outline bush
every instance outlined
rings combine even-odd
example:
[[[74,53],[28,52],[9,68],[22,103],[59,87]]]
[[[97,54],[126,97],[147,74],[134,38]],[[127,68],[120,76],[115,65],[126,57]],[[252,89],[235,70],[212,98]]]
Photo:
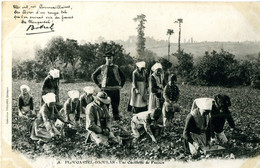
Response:
[[[239,82],[236,72],[239,67],[238,61],[234,59],[234,55],[228,52],[223,50],[219,53],[213,50],[210,54],[206,51],[205,55],[197,65],[194,70],[193,74],[193,78],[194,80],[197,84],[208,85],[215,85],[224,86],[236,84]]]

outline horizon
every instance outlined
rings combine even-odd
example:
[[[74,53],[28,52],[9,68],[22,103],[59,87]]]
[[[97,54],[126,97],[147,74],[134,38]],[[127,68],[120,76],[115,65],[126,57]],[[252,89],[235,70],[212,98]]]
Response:
[[[61,36],[65,39],[70,38],[78,41],[78,43],[86,42],[94,43],[100,37],[104,37],[106,41],[126,41],[131,36],[137,36],[136,28],[139,22],[133,22],[133,18],[142,13],[146,15],[145,31],[145,38],[149,37],[154,39],[167,41],[167,37],[166,33],[167,29],[173,29],[174,33],[171,37],[171,44],[176,44],[178,40],[178,35],[179,29],[178,24],[174,24],[175,19],[182,18],[183,22],[181,30],[181,43],[192,38],[198,43],[207,42],[240,42],[260,42],[260,23],[259,14],[260,2],[244,2],[62,2],[62,6],[70,5],[71,9],[70,14],[73,15],[73,19],[64,21],[56,20],[54,25],[55,31],[50,33],[33,35],[26,35],[25,31],[28,25],[24,24],[18,24],[8,35],[12,48],[16,52],[26,57],[32,57],[35,48],[44,48],[49,40],[55,36]],[[41,4],[50,5],[60,4],[60,2],[40,2]],[[10,3],[20,3],[18,2],[7,2]],[[12,10],[8,12],[11,12],[13,16]]]

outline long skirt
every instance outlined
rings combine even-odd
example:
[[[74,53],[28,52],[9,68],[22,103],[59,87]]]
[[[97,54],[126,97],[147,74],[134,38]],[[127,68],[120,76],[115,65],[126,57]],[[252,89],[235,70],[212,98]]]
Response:
[[[137,88],[139,92],[138,95],[133,87],[131,90],[131,92],[130,105],[133,107],[146,107],[147,105],[147,97],[146,93],[145,82],[137,82]]]
[[[31,110],[29,105],[27,106],[23,106],[21,110],[18,110],[18,114],[20,117],[25,116],[32,115],[34,112]]]
[[[156,108],[162,108],[163,102],[164,102],[163,98],[158,98],[155,93],[150,93],[149,98],[149,102],[148,109],[149,111]]]
[[[50,131],[51,129],[54,134],[54,136],[59,135],[60,135],[60,133],[58,129],[56,127],[54,121],[50,121],[48,127],[50,128],[48,132],[48,129],[47,131],[46,124],[38,119],[36,119],[33,123],[32,125],[30,138],[33,140],[40,140],[44,142],[48,142],[52,137],[50,133]]]

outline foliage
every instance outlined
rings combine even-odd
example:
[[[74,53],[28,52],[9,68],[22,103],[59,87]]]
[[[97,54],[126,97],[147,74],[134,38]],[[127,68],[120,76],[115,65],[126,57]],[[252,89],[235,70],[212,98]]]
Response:
[[[35,60],[32,60],[16,63],[13,66],[13,73],[12,75],[14,79],[25,79],[30,80],[35,79],[38,81],[44,79],[50,69],[54,67],[61,70],[61,74],[63,79],[68,82],[71,82],[75,79],[81,79],[90,80],[91,75],[97,67],[104,63],[105,63],[104,54],[109,51],[114,54],[114,63],[118,65],[124,64],[120,67],[125,74],[129,79],[134,68],[134,60],[129,53],[126,53],[122,45],[120,45],[112,41],[108,43],[109,42],[103,42],[99,44],[95,43],[96,44],[87,43],[80,46],[77,41],[72,39],[66,39],[65,41],[60,37],[56,37],[51,39],[45,48],[36,50],[35,54],[36,54]]]
[[[189,54],[185,52],[183,51],[185,50],[181,50],[180,53],[174,53],[173,56],[176,56],[178,60],[177,71],[178,75],[182,78],[183,78],[187,81],[188,81],[190,77],[193,70],[193,55],[191,53]]]
[[[137,47],[136,51],[137,49],[138,58],[142,58],[143,56],[143,54],[145,50],[145,42],[146,40],[144,36],[145,36],[144,30],[145,28],[145,22],[147,21],[146,19],[146,15],[142,14],[141,15],[137,15],[133,20],[136,22],[139,21],[139,23],[137,29],[138,34],[137,43]]]
[[[98,65],[95,64],[99,63],[103,63],[104,61],[102,57],[101,56],[97,57],[97,50],[99,46],[97,43],[94,44],[88,43],[84,44],[79,46],[80,54],[80,69],[78,70],[79,76],[79,78],[85,79],[89,80],[91,77],[91,73],[93,70],[93,69],[97,68]]]
[[[30,140],[28,128],[32,120],[24,118],[18,117],[17,106],[17,100],[20,93],[19,88],[21,84],[26,84],[31,88],[31,92],[34,97],[36,111],[39,111],[39,106],[41,91],[38,89],[41,88],[42,84],[29,81],[14,80],[12,87],[12,110],[12,149],[21,153],[31,158],[47,157],[64,158],[64,159],[73,158],[81,159],[90,158],[96,159],[100,158],[148,160],[160,160],[193,161],[194,159],[184,153],[182,135],[186,117],[189,112],[192,105],[192,101],[196,98],[201,97],[213,97],[217,94],[227,94],[231,99],[232,105],[230,109],[236,125],[241,131],[245,138],[234,137],[227,123],[225,126],[225,133],[230,143],[230,147],[221,153],[208,156],[203,155],[200,159],[228,159],[232,154],[232,157],[244,159],[259,156],[260,147],[259,142],[259,131],[260,133],[259,120],[260,115],[259,111],[260,105],[259,100],[260,91],[258,90],[246,87],[236,88],[210,87],[201,86],[179,85],[180,93],[180,97],[178,102],[182,108],[180,112],[175,114],[174,120],[162,136],[158,140],[157,144],[152,143],[149,136],[139,142],[135,145],[128,144],[123,146],[111,145],[110,147],[98,146],[91,142],[86,142],[84,137],[85,131],[78,132],[73,139],[67,138],[57,139],[56,140],[41,146]],[[126,83],[125,87],[121,90],[119,110],[122,116],[122,121],[118,122],[112,121],[112,129],[116,135],[121,135],[124,129],[129,135],[131,132],[131,127],[130,125],[132,114],[126,110],[129,97],[129,91],[131,87],[131,83]],[[83,86],[95,85],[92,83],[72,83],[60,85],[60,92],[61,102],[64,103],[68,97],[67,91],[76,89],[82,92]]]
[[[195,72],[195,77],[201,84],[212,85],[226,86],[229,85],[235,85],[239,84],[240,80],[238,75],[237,74],[239,70],[239,62],[236,60],[234,55],[228,52],[223,50],[219,53],[213,50],[211,53],[206,52],[205,55],[196,67]]]

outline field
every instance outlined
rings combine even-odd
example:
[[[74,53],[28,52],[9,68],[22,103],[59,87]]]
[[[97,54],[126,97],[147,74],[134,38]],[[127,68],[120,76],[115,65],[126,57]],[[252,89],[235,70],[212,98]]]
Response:
[[[251,89],[246,87],[232,88],[179,85],[180,93],[179,103],[182,107],[181,112],[175,114],[175,119],[170,128],[163,136],[159,138],[157,144],[152,143],[149,138],[134,145],[128,144],[123,146],[115,145],[110,147],[98,146],[90,142],[85,142],[84,130],[80,131],[73,140],[66,138],[60,139],[42,146],[35,145],[29,138],[28,127],[30,120],[18,117],[17,106],[17,100],[20,93],[20,85],[26,84],[31,88],[31,92],[34,98],[34,102],[36,110],[38,112],[40,99],[42,83],[38,83],[27,81],[14,81],[12,93],[13,102],[12,133],[12,149],[20,152],[33,159],[39,156],[44,156],[60,158],[73,158],[75,157],[79,159],[88,157],[103,158],[128,159],[171,160],[187,161],[194,159],[184,153],[182,135],[186,115],[188,114],[194,99],[200,97],[212,97],[217,94],[226,94],[230,96],[232,104],[230,110],[235,121],[236,126],[241,130],[240,136],[235,136],[231,134],[228,124],[225,125],[225,133],[230,141],[231,147],[221,154],[208,155],[206,158],[220,158],[224,159],[239,158],[248,158],[260,155],[260,147],[259,142],[260,136],[260,90]],[[130,134],[131,132],[130,123],[132,114],[127,111],[127,105],[131,83],[127,83],[121,91],[121,96],[120,111],[123,118],[120,122],[113,122],[113,131],[120,133],[119,129],[123,129]],[[63,104],[68,97],[66,93],[70,90],[76,89],[83,93],[82,87],[95,84],[89,82],[79,83],[60,84],[60,100]]]

